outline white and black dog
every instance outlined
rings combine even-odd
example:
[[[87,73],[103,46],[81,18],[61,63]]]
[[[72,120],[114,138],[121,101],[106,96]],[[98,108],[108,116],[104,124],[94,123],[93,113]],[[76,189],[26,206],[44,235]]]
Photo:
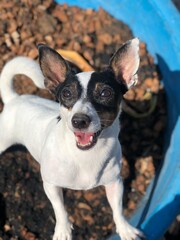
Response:
[[[43,181],[44,189],[55,211],[56,223],[53,240],[68,240],[72,239],[71,226],[64,206],[63,199],[62,188],[79,189],[90,189],[104,184],[108,200],[113,211],[113,215],[117,231],[122,240],[129,240],[143,238],[143,234],[138,230],[130,225],[123,216],[122,209],[123,183],[120,176],[121,162],[121,147],[118,138],[120,128],[119,123],[120,106],[123,94],[127,91],[129,87],[136,83],[137,79],[136,73],[139,65],[139,40],[136,38],[125,43],[114,55],[111,59],[108,67],[104,70],[100,72],[83,72],[76,75],[72,73],[68,64],[56,51],[43,44],[38,45],[40,66],[34,61],[25,57],[18,57],[8,62],[3,69],[0,78],[0,90],[2,99],[4,103],[4,108],[0,116],[0,154],[13,144],[24,144],[34,158],[39,162]],[[56,95],[59,103],[32,95],[18,95],[13,89],[13,77],[17,74],[24,74],[31,78],[36,85],[41,88],[47,88]]]

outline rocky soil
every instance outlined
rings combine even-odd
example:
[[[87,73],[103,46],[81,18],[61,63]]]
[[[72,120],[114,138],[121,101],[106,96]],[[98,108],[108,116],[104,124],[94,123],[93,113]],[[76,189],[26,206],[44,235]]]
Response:
[[[10,1],[2,0],[0,4],[0,70],[7,61],[18,55],[28,56],[34,59],[38,58],[37,43],[45,43],[56,49],[75,50],[95,69],[99,70],[106,66],[114,51],[118,49],[123,42],[132,38],[132,33],[128,26],[112,17],[101,8],[96,12],[91,9],[84,10],[66,5],[57,5],[51,0],[14,0]],[[141,42],[140,47],[141,60],[139,74],[139,83],[124,96],[123,110],[120,118],[122,128],[119,139],[122,145],[123,157],[123,166],[121,174],[125,183],[124,206],[124,214],[128,217],[136,208],[137,204],[144,195],[147,187],[160,165],[163,158],[163,135],[166,122],[166,106],[164,90],[160,82],[160,75],[152,57],[148,53],[145,43]],[[42,188],[42,182],[39,172],[39,166],[23,146],[13,146],[0,156],[0,240],[33,240],[38,239],[49,240],[52,235],[55,222],[53,210]],[[106,199],[103,186],[89,191],[78,191],[64,190],[65,202],[71,221],[74,226],[74,239],[85,240],[105,239],[115,230],[111,210]],[[23,76],[17,76],[15,80],[15,88],[20,94],[25,93],[37,94],[43,97],[54,99],[47,91],[40,90],[32,84],[31,80]],[[178,230],[176,229],[167,234],[166,239],[175,239]],[[0,101],[0,109],[3,110],[3,105]]]

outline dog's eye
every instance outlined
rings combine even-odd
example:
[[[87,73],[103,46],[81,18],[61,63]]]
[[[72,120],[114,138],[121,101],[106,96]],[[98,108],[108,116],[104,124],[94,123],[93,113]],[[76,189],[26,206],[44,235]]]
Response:
[[[112,90],[109,88],[105,88],[101,91],[100,96],[103,98],[110,98],[112,95]]]
[[[62,91],[62,95],[64,99],[65,98],[68,99],[72,97],[72,94],[70,90],[69,89],[65,89]]]

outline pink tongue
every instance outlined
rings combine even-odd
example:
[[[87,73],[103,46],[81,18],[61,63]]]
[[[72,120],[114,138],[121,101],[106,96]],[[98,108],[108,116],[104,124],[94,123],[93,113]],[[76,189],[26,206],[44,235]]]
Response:
[[[74,133],[79,144],[80,142],[81,145],[85,145],[89,143],[90,141],[91,136],[95,135],[94,134],[94,133],[79,132],[78,132],[76,132]]]

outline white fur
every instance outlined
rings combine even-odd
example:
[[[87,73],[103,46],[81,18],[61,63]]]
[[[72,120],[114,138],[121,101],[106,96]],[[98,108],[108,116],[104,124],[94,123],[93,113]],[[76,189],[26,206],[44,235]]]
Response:
[[[77,189],[87,189],[101,185],[105,185],[108,199],[112,208],[117,230],[120,235],[122,240],[129,240],[140,235],[139,231],[128,224],[122,215],[122,182],[120,178],[121,158],[121,148],[118,140],[119,126],[119,122],[118,117],[111,126],[102,131],[95,146],[89,150],[83,151],[77,148],[72,126],[70,120],[75,112],[80,111],[84,113],[88,112],[92,115],[94,123],[88,127],[93,131],[99,130],[100,124],[97,114],[91,103],[84,103],[82,97],[73,107],[72,112],[62,107],[59,110],[59,105],[55,102],[31,95],[24,95],[20,96],[15,93],[12,87],[12,79],[15,74],[22,73],[32,78],[36,85],[44,88],[43,77],[38,65],[33,61],[24,57],[18,57],[8,63],[3,69],[0,80],[0,85],[1,95],[5,105],[3,111],[0,115],[0,153],[13,144],[19,143],[25,145],[35,159],[40,163],[43,182],[45,191],[53,206],[56,218],[56,225],[53,240],[72,240],[71,227],[63,204],[62,187]],[[91,73],[84,73],[77,75],[83,87],[85,98],[87,86]],[[58,122],[57,118],[60,114],[62,119]]]
[[[20,56],[22,57],[17,57],[16,60],[9,61],[4,67],[1,74],[0,89],[1,96],[3,100],[4,103],[6,103],[10,101],[13,98],[17,96],[17,93],[14,92],[12,78],[17,74],[23,74],[33,79],[34,83],[40,88],[44,88],[44,78],[40,69],[39,65],[35,62],[28,58],[24,57]]]
[[[92,120],[90,126],[85,130],[88,132],[96,132],[100,130],[101,129],[101,125],[100,120],[97,113],[94,108],[90,102],[86,100],[87,93],[87,89],[88,83],[90,79],[92,72],[85,72],[77,74],[77,77],[83,88],[83,91],[80,99],[76,102],[71,111],[70,111],[66,108],[62,106],[61,105],[60,111],[60,115],[64,117],[63,118],[64,120],[65,118],[69,128],[72,132],[75,131],[72,125],[72,124],[71,120],[75,113],[81,113],[89,116],[91,119]]]

